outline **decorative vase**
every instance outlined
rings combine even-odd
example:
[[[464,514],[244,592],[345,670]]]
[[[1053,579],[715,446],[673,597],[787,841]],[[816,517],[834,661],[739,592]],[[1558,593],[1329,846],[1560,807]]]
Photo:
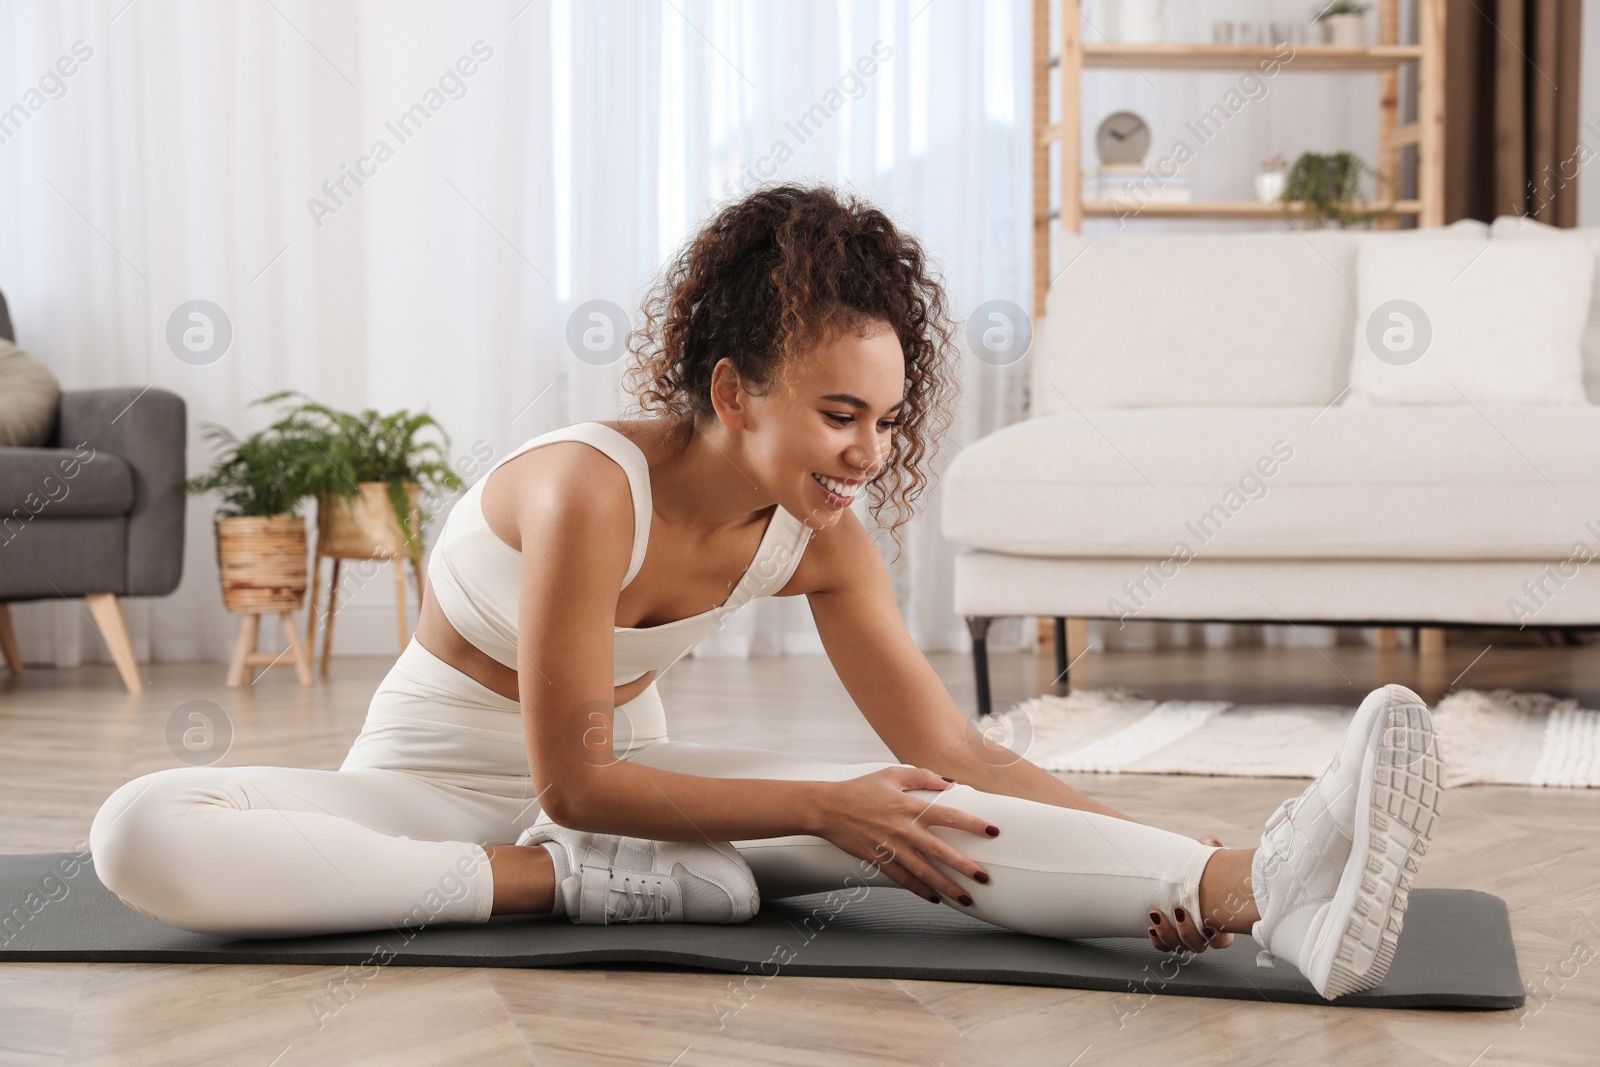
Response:
[[[215,520],[218,561],[225,607],[235,614],[254,614],[296,611],[302,606],[308,583],[306,522],[298,513],[266,517],[234,517]]]
[[[1106,0],[1104,11],[1104,32],[1108,40],[1126,43],[1160,43],[1165,38],[1166,5],[1165,0]]]
[[[1251,181],[1259,198],[1265,202],[1276,203],[1282,199],[1288,176],[1288,165],[1281,153],[1277,153],[1262,162],[1258,171]]]
[[[1337,46],[1360,47],[1365,46],[1365,15],[1360,13],[1344,13],[1324,17],[1321,21],[1323,27],[1324,43]]]

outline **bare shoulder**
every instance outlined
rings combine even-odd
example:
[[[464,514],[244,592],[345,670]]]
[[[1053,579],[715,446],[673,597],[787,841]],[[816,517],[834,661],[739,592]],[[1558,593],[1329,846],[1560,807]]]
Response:
[[[811,534],[794,573],[777,595],[782,596],[823,593],[850,586],[851,582],[859,583],[873,573],[885,570],[882,554],[867,528],[853,511],[846,509],[835,523]]]
[[[631,547],[633,524],[633,500],[628,474],[615,460],[582,441],[552,441],[507,460],[488,476],[480,499],[485,521],[500,540],[522,552],[522,531],[532,523],[548,530],[550,525],[576,521],[597,523],[597,529],[625,532]]]

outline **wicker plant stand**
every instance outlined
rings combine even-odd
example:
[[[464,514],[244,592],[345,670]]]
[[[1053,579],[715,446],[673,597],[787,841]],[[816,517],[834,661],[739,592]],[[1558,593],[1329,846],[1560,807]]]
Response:
[[[361,482],[357,496],[350,501],[333,494],[319,498],[316,547],[312,559],[311,605],[307,620],[306,645],[314,656],[323,558],[332,558],[332,563],[320,674],[328,676],[339,592],[341,561],[346,560],[393,560],[399,646],[402,651],[408,642],[406,600],[405,561],[410,558],[420,601],[423,579],[421,560],[408,554],[404,537],[396,518],[386,482]],[[410,523],[420,538],[421,523],[416,501],[419,487],[415,482],[405,486],[411,506]]]
[[[305,517],[291,514],[266,517],[234,517],[215,520],[218,557],[224,603],[230,612],[242,615],[233,657],[227,675],[228,688],[254,684],[255,667],[270,668],[290,653],[301,685],[312,684],[309,657],[289,616],[303,605],[307,582]],[[277,613],[289,647],[284,652],[273,655],[256,651],[262,614]]]

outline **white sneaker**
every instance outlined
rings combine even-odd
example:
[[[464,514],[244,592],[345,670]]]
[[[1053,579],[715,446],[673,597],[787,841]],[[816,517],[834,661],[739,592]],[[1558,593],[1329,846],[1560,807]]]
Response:
[[[579,831],[561,826],[542,813],[517,841],[518,846],[554,842],[566,848],[568,873],[557,886],[569,921],[585,925],[646,922],[736,923],[750,919],[759,911],[759,894],[752,870],[731,844],[667,842]]]
[[[1414,875],[1437,826],[1442,772],[1430,711],[1420,697],[1402,685],[1390,684],[1369,694],[1358,709],[1340,751],[1301,796],[1284,801],[1268,820],[1261,841],[1267,878],[1267,903],[1251,934],[1263,948],[1256,961],[1270,967],[1276,955],[1289,960],[1327,1000],[1380,985],[1392,961]]]

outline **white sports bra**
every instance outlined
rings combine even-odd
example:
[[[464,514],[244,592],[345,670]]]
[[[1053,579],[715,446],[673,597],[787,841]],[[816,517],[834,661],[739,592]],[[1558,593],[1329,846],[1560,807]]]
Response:
[[[485,522],[481,502],[484,485],[499,465],[535,447],[557,441],[579,440],[603,452],[624,468],[631,487],[635,527],[632,557],[622,587],[626,587],[643,567],[653,509],[647,457],[627,436],[598,422],[581,422],[540,435],[505,456],[468,489],[449,514],[429,558],[427,573],[443,614],[464,639],[507,668],[517,670],[517,629],[522,553],[502,541]],[[753,561],[724,604],[694,616],[651,627],[615,627],[615,686],[622,686],[654,670],[662,673],[717,627],[721,618],[757,597],[772,595],[788,583],[813,531],[778,505],[767,526]]]

